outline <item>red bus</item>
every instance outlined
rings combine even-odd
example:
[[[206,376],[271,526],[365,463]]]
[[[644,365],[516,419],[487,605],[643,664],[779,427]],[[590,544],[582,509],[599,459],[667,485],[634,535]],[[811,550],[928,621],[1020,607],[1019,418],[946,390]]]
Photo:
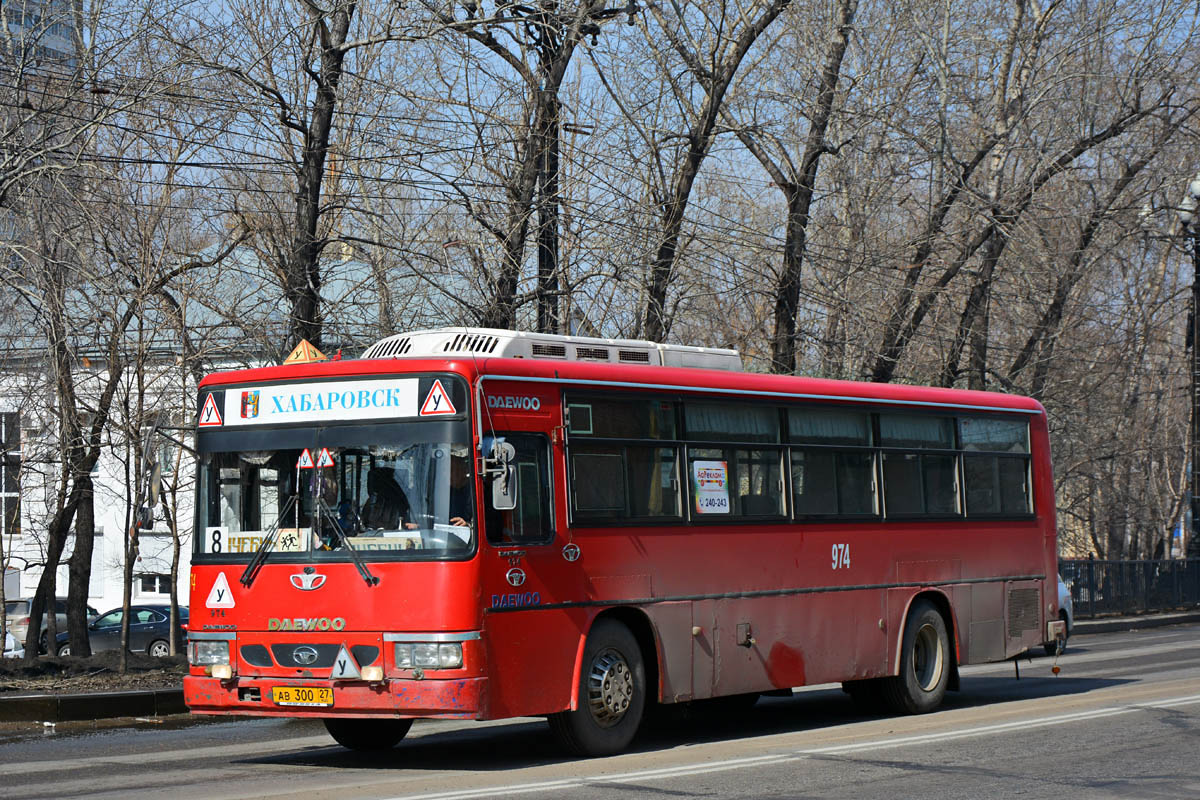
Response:
[[[735,351],[459,328],[385,338],[358,359],[261,368],[209,375],[199,389],[196,545],[192,561],[187,704],[198,713],[322,718],[336,741],[355,750],[395,746],[416,718],[491,719],[542,714],[567,748],[584,755],[614,754],[630,743],[648,706],[781,691],[836,681],[856,698],[910,713],[930,711],[957,685],[959,665],[1007,659],[1064,634],[1057,614],[1055,509],[1045,411],[1032,399],[1000,394],[742,373]]]

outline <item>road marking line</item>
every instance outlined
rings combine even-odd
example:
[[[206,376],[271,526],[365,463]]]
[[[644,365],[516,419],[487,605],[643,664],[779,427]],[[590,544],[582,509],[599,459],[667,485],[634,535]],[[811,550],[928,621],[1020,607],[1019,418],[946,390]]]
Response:
[[[0,764],[0,775],[20,773],[59,771],[69,765],[73,768],[93,766],[98,767],[119,764],[145,764],[150,759],[157,763],[173,761],[193,761],[199,757],[257,757],[283,751],[330,747],[336,746],[328,734],[272,741],[165,751],[154,753],[139,753],[123,755],[95,756],[64,760],[50,760],[9,764]]]
[[[1200,704],[1200,694],[1167,700],[1137,703],[1059,715],[1039,720],[1004,723],[961,730],[799,750],[794,752],[734,759],[687,766],[643,770],[619,775],[564,779],[507,786],[495,785],[476,789],[398,796],[389,800],[470,800],[498,795],[534,794],[565,789],[575,789],[608,784],[628,784],[784,763],[816,757],[894,748],[1055,726],[1155,709]]]

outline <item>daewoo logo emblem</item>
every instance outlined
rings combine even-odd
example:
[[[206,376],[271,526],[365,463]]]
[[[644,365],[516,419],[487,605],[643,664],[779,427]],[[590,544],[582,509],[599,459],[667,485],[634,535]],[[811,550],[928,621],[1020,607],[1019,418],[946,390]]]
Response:
[[[525,582],[526,576],[523,570],[519,568],[514,568],[507,571],[506,578],[509,584],[514,587],[519,587]]]
[[[290,575],[290,580],[293,586],[303,591],[311,591],[321,588],[326,580],[326,576],[318,573],[299,573]]]
[[[318,651],[313,647],[305,645],[295,648],[292,655],[295,663],[306,666],[315,663],[318,658]]]

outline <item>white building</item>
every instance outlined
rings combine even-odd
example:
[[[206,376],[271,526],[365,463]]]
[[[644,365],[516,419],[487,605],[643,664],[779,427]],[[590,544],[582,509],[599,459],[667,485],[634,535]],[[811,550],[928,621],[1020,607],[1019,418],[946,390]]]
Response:
[[[5,598],[29,597],[35,592],[46,562],[48,523],[54,508],[61,466],[57,456],[57,431],[39,412],[30,410],[29,395],[39,396],[37,382],[26,380],[15,382],[10,372],[0,395],[0,483],[3,512],[0,527],[6,571]],[[164,429],[154,435],[154,454],[162,473],[163,501],[155,508],[152,527],[139,531],[139,553],[134,562],[132,596],[135,602],[168,602],[170,594],[170,574],[176,535],[172,531],[172,518],[179,537],[178,594],[180,604],[188,603],[194,464],[185,447],[192,437],[185,431],[193,416],[194,389],[188,389],[186,404],[182,392],[172,392],[174,402],[160,392],[149,403]],[[121,435],[129,427],[122,415],[121,404],[114,402],[111,422],[93,472],[95,533],[88,603],[101,612],[122,605],[126,533],[132,522],[138,492],[136,463],[138,444]],[[57,595],[66,596],[68,587],[68,562],[74,547],[73,527],[56,571]],[[97,384],[98,372],[79,380],[81,395]]]

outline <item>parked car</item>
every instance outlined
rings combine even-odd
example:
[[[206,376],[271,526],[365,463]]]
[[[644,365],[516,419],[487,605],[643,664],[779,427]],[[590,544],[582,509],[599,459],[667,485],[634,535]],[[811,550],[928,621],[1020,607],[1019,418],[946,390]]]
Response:
[[[169,621],[170,605],[153,605],[139,604],[130,607],[129,650],[159,657],[169,655]],[[89,644],[93,653],[119,649],[120,645],[123,609],[116,608],[98,616],[88,627]],[[177,634],[179,642],[185,642],[188,608],[182,606],[178,608],[180,625]],[[69,634],[64,632],[57,635],[57,651],[58,656],[70,655]]]
[[[1061,644],[1061,648],[1065,649],[1066,641],[1073,628],[1073,604],[1071,588],[1059,574],[1057,583],[1059,614],[1059,619],[1066,622],[1066,635]],[[1047,655],[1055,655],[1060,652],[1058,642],[1047,642],[1043,645]]]
[[[32,598],[19,598],[5,601],[5,613],[8,629],[20,646],[24,641],[29,627]],[[55,599],[56,632],[66,631],[67,626],[67,599],[60,597]],[[49,618],[49,608],[42,616],[39,643],[41,652],[47,652],[47,634]],[[97,617],[97,612],[89,604],[87,612],[89,622]]]
[[[20,643],[14,638],[12,634],[6,631],[4,640],[3,657],[9,657],[22,658],[24,655],[24,649],[20,647]]]

